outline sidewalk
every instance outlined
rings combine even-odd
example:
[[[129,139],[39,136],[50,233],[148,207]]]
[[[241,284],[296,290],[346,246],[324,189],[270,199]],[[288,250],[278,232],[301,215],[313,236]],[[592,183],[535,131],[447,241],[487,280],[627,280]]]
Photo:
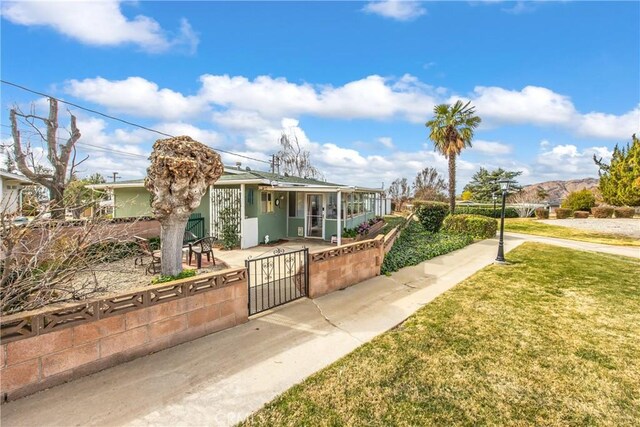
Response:
[[[390,277],[380,276],[346,289],[314,300],[302,299],[253,319],[246,324],[127,363],[2,406],[2,426],[130,425],[200,425],[217,426],[232,425],[242,420],[288,388],[343,356],[365,342],[400,323],[422,306],[493,261],[497,251],[497,241],[492,239],[474,244],[455,252],[400,271]],[[538,240],[535,236],[510,236],[506,238],[506,251],[510,250],[527,240]],[[583,245],[579,242],[559,241],[561,245]]]

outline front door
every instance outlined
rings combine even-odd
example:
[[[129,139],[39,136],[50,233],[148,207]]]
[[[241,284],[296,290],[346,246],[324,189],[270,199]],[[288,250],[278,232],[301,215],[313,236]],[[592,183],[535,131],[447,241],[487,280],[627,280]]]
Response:
[[[307,194],[307,214],[306,225],[307,237],[312,237],[323,238],[323,196],[319,194]]]

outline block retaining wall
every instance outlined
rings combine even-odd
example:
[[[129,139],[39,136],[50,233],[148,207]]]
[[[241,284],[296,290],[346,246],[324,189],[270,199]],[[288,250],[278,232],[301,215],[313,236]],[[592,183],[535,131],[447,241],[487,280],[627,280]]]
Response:
[[[246,270],[242,268],[222,271],[149,287],[106,299],[85,301],[81,304],[55,309],[46,309],[6,316],[1,319],[0,368],[0,385],[3,402],[16,399],[33,393],[116,365],[161,350],[243,323],[248,320]]]

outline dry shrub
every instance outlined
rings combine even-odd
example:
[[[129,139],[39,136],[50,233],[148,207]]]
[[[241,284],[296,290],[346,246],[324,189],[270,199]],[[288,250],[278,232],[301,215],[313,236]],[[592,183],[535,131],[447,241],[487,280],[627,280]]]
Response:
[[[586,211],[575,211],[573,215],[574,215],[574,218],[585,219],[583,218],[588,218],[590,214],[590,212]]]
[[[548,219],[549,217],[549,210],[545,208],[541,207],[535,209],[535,215],[537,219]]]
[[[109,290],[98,282],[95,271],[105,271],[114,260],[138,254],[139,250],[136,244],[129,239],[128,230],[135,222],[115,227],[113,223],[106,219],[92,218],[85,221],[66,222],[46,219],[41,215],[37,216],[29,223],[17,225],[13,223],[13,216],[0,213],[0,302],[2,315],[35,309],[57,302],[80,300],[88,297],[95,293]]]
[[[615,217],[618,218],[633,218],[633,217],[635,213],[635,209],[631,207],[616,207],[614,211],[615,211]]]
[[[556,218],[559,219],[563,219],[570,218],[573,212],[571,209],[559,208],[557,208],[555,212],[556,214]]]
[[[594,218],[612,218],[614,212],[614,208],[605,206],[601,206],[599,207],[595,207],[591,208],[591,214],[592,212]]]

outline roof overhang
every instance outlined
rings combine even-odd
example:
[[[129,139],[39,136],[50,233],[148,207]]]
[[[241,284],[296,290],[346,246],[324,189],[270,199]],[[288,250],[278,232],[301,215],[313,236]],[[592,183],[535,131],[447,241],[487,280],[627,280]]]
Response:
[[[136,183],[114,183],[94,184],[86,185],[87,188],[94,190],[102,190],[118,188],[145,188],[144,183],[139,181],[139,183],[135,182]]]
[[[21,175],[15,174],[10,172],[0,171],[0,177],[5,181],[13,183],[29,185],[31,185],[35,183],[33,182],[27,178]]]
[[[296,186],[281,184],[283,185],[268,185],[258,187],[262,190],[281,191],[296,192],[319,193],[333,193],[337,192],[348,193],[360,192],[365,193],[380,193],[385,190],[379,189],[373,189],[361,187],[333,186],[310,186],[300,185]]]

